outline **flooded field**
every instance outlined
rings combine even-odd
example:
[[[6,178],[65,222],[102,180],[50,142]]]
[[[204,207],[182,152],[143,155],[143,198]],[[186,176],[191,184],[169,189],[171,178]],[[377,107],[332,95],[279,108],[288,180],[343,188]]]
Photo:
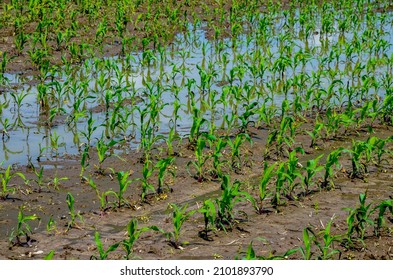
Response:
[[[338,259],[391,259],[393,172],[392,166],[393,118],[393,12],[389,1],[270,2],[265,4],[258,1],[188,1],[184,3],[145,1],[85,1],[81,4],[47,0],[44,4],[6,1],[0,9],[1,60],[0,77],[0,153],[2,189],[0,193],[0,258],[22,259],[52,257],[60,259],[123,258],[169,259],[252,258]],[[39,16],[43,9],[53,9],[53,16],[43,18]],[[55,13],[65,9],[71,13],[64,18]]]

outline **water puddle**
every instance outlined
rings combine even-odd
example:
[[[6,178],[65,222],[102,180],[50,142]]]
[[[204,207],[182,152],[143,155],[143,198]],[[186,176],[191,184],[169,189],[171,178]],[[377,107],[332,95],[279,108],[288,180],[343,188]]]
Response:
[[[47,73],[48,78],[44,82],[33,85],[17,75],[4,74],[9,82],[0,96],[0,130],[1,134],[0,161],[4,165],[46,162],[45,167],[49,167],[48,161],[55,161],[67,155],[78,155],[85,145],[96,146],[99,138],[108,143],[111,139],[126,140],[127,145],[120,150],[130,151],[141,145],[141,140],[148,132],[167,138],[172,128],[180,136],[188,136],[196,113],[207,120],[201,128],[206,130],[231,127],[231,121],[239,123],[239,119],[232,119],[231,115],[241,115],[252,102],[267,106],[274,115],[284,100],[304,102],[311,104],[313,95],[335,93],[328,101],[341,105],[348,101],[346,90],[351,87],[358,92],[366,82],[373,82],[377,85],[360,94],[356,98],[368,98],[375,94],[383,97],[386,91],[386,74],[392,72],[392,65],[388,63],[377,66],[382,58],[391,58],[393,53],[392,14],[386,14],[387,19],[375,18],[375,31],[370,31],[366,21],[353,33],[332,32],[329,36],[321,35],[320,27],[315,26],[309,36],[305,36],[303,28],[298,22],[290,30],[286,26],[288,19],[281,13],[271,23],[262,13],[250,22],[247,32],[232,39],[222,39],[209,41],[202,26],[191,26],[187,33],[178,35],[174,43],[166,48],[130,54],[124,57],[88,60],[80,65],[69,65],[54,73]],[[381,43],[380,49],[355,49],[355,44],[375,34],[382,35],[378,39]],[[256,112],[250,119],[260,121]],[[339,30],[336,20],[333,30]],[[299,10],[294,18],[301,16]]]

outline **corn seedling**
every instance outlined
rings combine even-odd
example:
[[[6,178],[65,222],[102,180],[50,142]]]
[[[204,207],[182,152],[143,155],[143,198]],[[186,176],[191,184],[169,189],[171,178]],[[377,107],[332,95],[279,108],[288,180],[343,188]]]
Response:
[[[313,130],[312,132],[306,131],[310,136],[312,139],[311,138],[310,148],[317,148],[317,140],[322,137],[321,134],[322,129],[324,128],[324,124],[323,123],[318,121],[318,119],[317,119]]]
[[[390,138],[384,139],[376,139],[375,141],[375,145],[376,161],[375,163],[379,170],[382,168],[382,164],[383,162],[388,163],[388,160],[387,160],[382,157],[386,154],[392,154],[392,153],[388,148],[387,150],[386,145],[388,142],[392,142],[393,138],[391,136]]]
[[[121,244],[126,254],[125,259],[129,260],[129,259],[134,257],[133,253],[133,249],[135,241],[138,240],[141,234],[150,230],[158,231],[162,233],[164,232],[156,226],[138,228],[138,223],[136,219],[133,219],[128,223],[127,228],[128,239],[121,240]]]
[[[333,171],[335,166],[338,167],[340,166],[339,159],[344,149],[342,148],[338,148],[330,153],[327,157],[325,165],[325,173],[323,178],[323,182],[321,183],[321,187],[325,189],[335,185],[331,179],[333,175]]]
[[[20,246],[26,245],[30,245],[32,241],[33,241],[29,235],[33,233],[31,227],[28,222],[33,221],[39,219],[39,218],[36,214],[30,215],[26,215],[23,213],[24,209],[24,205],[19,208],[18,217],[18,221],[16,229],[14,229],[11,233],[10,238],[10,242],[12,242],[15,238],[16,240],[17,241],[13,243],[13,246],[17,245]],[[21,237],[25,235],[25,240],[26,241],[22,242]]]
[[[255,252],[253,246],[253,242],[251,241],[248,246],[247,249],[245,257],[242,259],[247,260],[282,260],[286,259],[291,255],[295,254],[298,250],[296,249],[291,249],[287,251],[282,255],[273,255],[271,252],[269,256],[267,256],[267,257],[259,255],[259,257]]]
[[[384,221],[384,216],[386,211],[389,210],[390,214],[393,215],[393,200],[391,199],[387,200],[385,200],[381,202],[378,206],[375,207],[375,210],[379,210],[375,228],[375,234],[376,236],[380,236],[380,233],[384,225],[385,219]],[[390,217],[390,221],[393,221],[392,217],[391,219]]]
[[[200,237],[201,235],[203,239],[208,240],[209,240],[208,233],[210,230],[214,230],[215,229],[216,215],[216,209],[212,200],[208,199],[203,202],[203,206],[197,211],[201,213],[202,213],[204,218],[204,231],[200,232]]]
[[[108,197],[111,195],[115,196],[117,198],[116,194],[115,192],[111,190],[105,191],[100,193],[100,192],[96,184],[93,180],[92,178],[86,179],[88,178],[83,179],[88,182],[90,187],[94,190],[100,202],[100,208],[102,211],[106,211],[108,207],[107,208],[108,202]]]
[[[259,186],[259,200],[255,205],[254,207],[259,215],[265,212],[264,205],[263,205],[266,198],[268,194],[267,187],[274,175],[274,170],[277,164],[276,163],[272,164],[269,167],[267,162],[265,162],[264,166],[264,170],[262,176]]]
[[[102,174],[104,173],[104,169],[102,167],[103,162],[108,158],[110,157],[112,153],[108,153],[114,146],[120,143],[120,141],[112,140],[108,143],[106,143],[101,139],[99,139],[96,146],[97,150],[98,160],[99,158],[98,167],[98,173]]]
[[[175,154],[173,145],[174,141],[179,140],[180,142],[181,138],[176,131],[176,129],[175,124],[171,126],[169,131],[168,136],[165,140],[165,141],[167,145],[167,155],[170,156],[174,156]]]
[[[353,139],[352,144],[352,149],[347,152],[349,152],[351,156],[352,170],[351,175],[350,173],[351,178],[356,178],[363,179],[366,173],[367,169],[366,162],[361,161],[362,156],[366,154],[367,150],[367,143],[362,141],[354,141]]]
[[[299,151],[303,154],[304,154],[304,150],[300,148],[294,150],[289,153],[289,157],[287,163],[287,168],[286,172],[288,176],[289,187],[289,191],[287,195],[288,198],[292,200],[297,198],[293,193],[295,188],[300,185],[301,185],[301,182],[296,182],[296,179],[300,179],[300,181],[303,181],[303,177],[299,169],[299,166],[302,167],[297,156],[296,157],[296,152]]]
[[[324,230],[320,231],[318,235],[322,235],[322,242],[315,241],[315,243],[320,251],[321,255],[317,259],[327,260],[332,258],[333,256],[338,254],[340,259],[341,254],[340,250],[334,248],[334,243],[336,242],[340,242],[342,238],[341,237],[340,235],[332,235],[331,232],[331,226],[333,221],[333,217],[326,225]]]
[[[232,141],[229,136],[227,139],[227,144],[230,146],[231,150],[231,165],[235,172],[240,172],[242,165],[241,152],[240,148],[242,144],[243,144],[247,141],[251,144],[252,144],[252,140],[250,136],[245,133],[241,133],[236,135],[235,139]]]
[[[150,160],[148,160],[143,163],[142,174],[142,178],[138,178],[137,181],[138,179],[141,183],[142,191],[141,196],[141,200],[144,201],[145,201],[146,196],[149,192],[150,191],[154,192],[155,190],[154,185],[150,183],[149,178],[153,175],[154,169]]]
[[[255,123],[253,120],[250,120],[251,117],[256,114],[258,102],[254,102],[250,104],[243,104],[244,112],[243,114],[239,116],[240,122],[241,120],[240,133],[247,133],[249,124],[252,123],[256,124]]]
[[[95,242],[99,253],[99,257],[98,257],[94,255],[89,258],[92,260],[106,260],[108,257],[109,253],[113,252],[114,251],[119,247],[120,243],[121,242],[115,243],[113,244],[108,247],[109,248],[105,250],[103,247],[102,241],[101,241],[99,232],[97,230],[95,233]]]
[[[205,171],[204,167],[207,160],[209,160],[210,156],[205,154],[204,149],[206,145],[206,141],[205,137],[202,135],[196,139],[195,154],[196,160],[188,162],[186,167],[188,172],[192,176],[200,182],[204,181],[206,179],[205,175]],[[190,167],[194,167],[196,171],[197,172],[193,175]]]
[[[203,125],[203,124],[207,122],[207,120],[203,118],[201,112],[198,108],[194,107],[193,110],[193,122],[192,126],[190,130],[189,141],[189,147],[193,149],[199,139],[200,139],[201,129]]]
[[[311,260],[312,254],[311,247],[313,240],[313,236],[310,236],[310,232],[308,228],[304,228],[303,231],[303,243],[304,247],[299,247],[299,250],[302,255],[304,260]]]
[[[252,200],[253,198],[246,192],[240,191],[240,187],[241,183],[238,181],[231,183],[228,175],[224,175],[222,179],[221,188],[222,192],[220,197],[215,200],[217,207],[217,216],[216,223],[219,228],[225,230],[229,225],[230,229],[235,221],[234,207],[236,203],[247,200]]]
[[[21,178],[26,182],[26,178],[25,177],[22,173],[18,172],[11,174],[11,165],[9,165],[5,170],[4,172],[0,172],[0,177],[2,186],[0,194],[0,199],[3,200],[7,199],[10,193],[14,193],[15,192],[15,188],[14,187],[10,187],[9,184],[10,180],[15,176],[19,176]]]
[[[59,190],[59,186],[61,185],[61,181],[65,181],[70,179],[67,177],[58,177],[56,174],[55,176],[52,180],[52,181],[48,183],[48,186],[52,187],[56,190]]]
[[[9,132],[13,127],[12,123],[10,123],[10,121],[7,117],[6,119],[5,117],[4,122],[1,118],[0,121],[3,127],[2,130],[2,137],[3,143],[5,140],[9,140],[10,136]]]
[[[348,229],[346,235],[346,240],[351,246],[353,243],[352,236],[355,231],[359,240],[363,242],[366,233],[367,225],[374,225],[374,221],[371,218],[371,216],[376,209],[377,208],[371,208],[372,203],[366,205],[367,192],[359,195],[359,200],[360,204],[357,208],[351,209],[353,208],[344,208],[343,210],[349,211],[349,214],[347,218],[347,223]]]
[[[73,227],[78,227],[75,221],[77,217],[80,221],[83,222],[83,219],[79,212],[77,214],[75,211],[74,204],[75,200],[73,196],[70,192],[67,193],[66,202],[69,210],[70,220],[67,226],[67,231],[71,229]]]
[[[158,184],[157,193],[161,193],[163,192],[164,182],[165,175],[168,173],[175,177],[175,173],[173,169],[169,166],[174,162],[175,158],[170,157],[170,158],[163,159],[157,162],[157,163],[154,168],[159,170],[158,175]]]
[[[214,143],[214,148],[213,153],[211,157],[213,161],[213,168],[210,173],[214,179],[221,178],[223,177],[222,166],[226,164],[228,160],[223,160],[219,159],[224,156],[223,155],[222,150],[227,146],[227,142],[224,138],[212,136],[209,138],[214,139],[210,141],[210,146],[213,146],[213,141]]]
[[[56,223],[53,219],[53,215],[51,215],[46,226],[46,229],[48,233],[49,233],[54,230],[56,230]]]
[[[52,260],[54,256],[55,252],[56,251],[52,250],[44,257],[44,260]]]
[[[281,199],[281,195],[286,182],[290,180],[291,179],[287,173],[285,167],[285,163],[283,162],[284,163],[280,163],[276,171],[277,178],[276,180],[275,189],[275,193],[272,199],[271,200],[271,204],[275,207],[282,205]]]
[[[128,239],[122,240],[121,244],[126,254],[125,258],[128,260],[132,257],[133,253],[133,247],[135,242],[143,232],[150,230],[150,228],[146,227],[145,227],[138,229],[138,223],[136,219],[132,219],[128,224],[127,227]]]
[[[275,148],[275,154],[279,157],[284,156],[286,151],[290,150],[294,142],[293,136],[294,137],[296,127],[294,125],[294,121],[292,117],[284,116],[281,121],[279,128],[275,128],[272,132],[269,133],[267,141],[266,148],[265,157],[266,159],[270,157],[270,149],[274,144]],[[289,129],[290,133],[287,133]]]
[[[196,211],[197,210],[191,210],[187,212],[188,205],[186,204],[180,207],[173,203],[169,205],[173,212],[172,216],[173,228],[173,232],[167,232],[166,234],[170,241],[169,241],[172,246],[177,249],[182,249],[181,244],[179,241],[181,228],[185,221],[189,219]]]
[[[84,176],[85,169],[89,166],[89,161],[90,157],[89,152],[89,146],[87,145],[83,145],[83,151],[82,151],[80,163],[81,167],[80,175],[79,175],[81,180],[83,180]]]
[[[122,204],[123,203],[129,204],[128,203],[127,201],[124,197],[124,193],[129,185],[132,183],[132,180],[128,180],[130,173],[128,172],[121,171],[117,173],[117,178],[119,185],[119,191],[116,193],[115,193],[118,200],[118,208],[121,208]]]
[[[298,249],[302,255],[305,260],[311,260],[313,254],[316,254],[312,250],[313,244],[320,251],[320,255],[316,256],[318,260],[327,260],[331,259],[338,254],[340,259],[341,255],[341,251],[334,248],[334,242],[341,242],[341,235],[331,235],[331,227],[333,220],[332,218],[323,230],[317,233],[315,233],[309,226],[303,230],[303,241],[304,247],[298,247]],[[322,236],[322,241],[320,241],[320,236]]]
[[[303,178],[303,184],[305,188],[306,194],[308,194],[312,185],[313,181],[313,179],[317,174],[318,172],[322,171],[324,167],[320,165],[318,165],[318,161],[323,157],[323,154],[317,157],[318,158],[308,160],[305,168],[304,169],[306,173],[304,177]]]
[[[43,180],[43,172],[44,168],[42,167],[41,166],[39,171],[36,171],[38,170],[34,167],[33,166],[33,171],[35,174],[37,178],[34,181],[37,183],[38,187],[38,192],[40,193],[42,191],[42,187],[44,183]]]

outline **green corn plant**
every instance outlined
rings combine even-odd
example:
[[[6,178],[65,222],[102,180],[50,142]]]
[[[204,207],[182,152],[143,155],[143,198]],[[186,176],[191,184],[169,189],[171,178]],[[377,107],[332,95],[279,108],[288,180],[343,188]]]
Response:
[[[300,185],[301,185],[301,182],[296,182],[296,178],[297,180],[299,178],[302,182],[303,178],[303,177],[298,167],[300,166],[302,167],[296,154],[299,150],[303,155],[305,151],[301,148],[297,148],[289,153],[289,157],[287,163],[287,168],[286,172],[289,178],[288,183],[289,181],[289,192],[287,196],[290,200],[297,199],[297,198],[293,193],[295,188]]]
[[[42,190],[42,187],[44,183],[43,180],[43,172],[44,168],[42,167],[41,166],[39,171],[37,171],[37,170],[33,165],[33,171],[35,174],[37,178],[38,179],[35,179],[36,184],[37,182],[38,188],[38,189],[39,194]]]
[[[130,260],[128,259],[134,258],[133,250],[134,244],[139,238],[142,233],[152,230],[164,233],[164,231],[156,226],[154,226],[138,228],[138,223],[137,219],[133,219],[128,223],[127,228],[127,232],[128,238],[121,241],[121,243],[122,247],[126,254],[124,259]]]
[[[161,135],[154,135],[154,128],[148,125],[146,129],[142,128],[141,139],[141,143],[140,147],[142,148],[143,153],[143,157],[140,162],[148,161],[150,159],[153,148],[154,143],[155,143],[161,140],[165,140],[165,138]]]
[[[158,184],[157,193],[161,193],[163,192],[164,182],[165,175],[168,173],[175,177],[175,174],[174,169],[169,168],[172,163],[174,162],[175,158],[171,157],[170,158],[162,159],[159,161],[157,163],[154,168],[159,170],[158,175]]]
[[[180,207],[173,203],[169,205],[173,212],[172,217],[173,227],[173,231],[171,232],[166,232],[167,236],[170,240],[169,241],[172,246],[177,249],[182,249],[181,244],[179,241],[181,228],[185,221],[189,219],[196,211],[197,210],[193,210],[187,211],[188,205],[186,204]]]
[[[83,181],[85,169],[89,166],[89,161],[90,157],[89,152],[89,146],[87,145],[83,145],[83,151],[81,153],[81,158],[80,163],[81,167],[80,176],[81,181]]]
[[[151,191],[154,192],[155,190],[154,185],[149,182],[149,178],[153,175],[154,169],[150,160],[148,160],[144,162],[142,170],[142,178],[139,178],[136,180],[141,181],[142,192],[141,193],[141,199],[144,203],[147,194]]]
[[[210,135],[210,146],[214,146],[214,148],[213,153],[211,157],[213,161],[213,168],[210,173],[214,179],[221,178],[223,177],[222,166],[227,163],[227,160],[221,160],[221,157],[223,157],[222,151],[227,145],[227,141],[225,138],[217,137]]]
[[[349,211],[346,221],[348,227],[346,235],[346,241],[348,245],[352,246],[353,242],[352,236],[355,231],[359,240],[363,242],[367,228],[367,225],[374,225],[374,221],[371,219],[371,215],[375,212],[377,208],[371,208],[372,203],[366,204],[367,190],[364,194],[360,194],[359,199],[360,205],[356,208],[344,208],[345,211]]]
[[[46,226],[46,229],[48,233],[49,233],[54,230],[56,230],[56,223],[53,219],[53,215],[52,214],[49,218],[48,222]]]
[[[26,207],[22,206],[19,208],[18,217],[18,221],[16,229],[13,230],[10,235],[10,242],[12,242],[13,246],[22,246],[25,244],[30,245],[31,239],[30,234],[32,234],[32,230],[31,227],[28,222],[33,221],[39,219],[39,218],[36,214],[30,215],[25,215],[23,212],[25,208]],[[25,242],[22,242],[21,237],[25,235]],[[14,243],[13,241],[15,237],[16,241]]]
[[[200,110],[198,108],[194,107],[193,110],[193,122],[192,126],[190,130],[189,139],[189,146],[192,150],[194,148],[197,143],[198,139],[199,140],[201,132],[201,127],[204,126],[202,125],[208,121],[200,115],[202,115]]]
[[[108,203],[108,199],[109,195],[112,195],[116,197],[117,198],[116,194],[115,192],[111,190],[105,191],[100,193],[100,192],[96,184],[91,177],[88,179],[86,178],[84,179],[95,192],[100,202],[100,208],[102,211],[106,211],[108,207],[107,208]]]
[[[240,133],[247,133],[248,127],[251,123],[255,123],[254,121],[250,120],[251,117],[256,114],[258,109],[257,106],[260,103],[256,102],[254,102],[250,104],[245,104],[243,105],[244,111],[244,113],[239,116],[239,120],[241,121],[240,129]]]
[[[324,230],[319,232],[319,235],[322,235],[322,239],[323,243],[319,242],[316,241],[315,243],[320,251],[321,255],[317,259],[326,260],[331,259],[333,256],[338,254],[340,259],[341,254],[340,250],[334,248],[334,243],[336,242],[340,242],[342,238],[341,237],[340,235],[332,235],[331,232],[331,226],[333,221],[333,217],[326,225]]]
[[[282,260],[286,259],[291,255],[295,254],[298,250],[296,249],[291,249],[287,251],[282,255],[273,255],[271,252],[270,255],[266,257],[264,256],[258,256],[255,252],[253,248],[253,242],[251,241],[248,246],[247,249],[246,253],[243,259],[246,260]]]
[[[59,51],[63,49],[65,44],[67,43],[67,36],[66,32],[58,31],[56,35],[56,50]]]
[[[70,179],[67,177],[59,177],[58,178],[57,173],[54,178],[53,177],[52,181],[47,184],[48,186],[52,187],[56,190],[59,190],[59,186],[61,185],[61,181],[65,181]]]
[[[221,128],[222,129],[224,129],[226,125],[226,128],[225,135],[230,136],[233,129],[237,123],[237,121],[238,117],[236,113],[231,113],[233,114],[225,114],[223,118],[224,119],[223,124]]]
[[[9,140],[10,136],[9,132],[13,127],[13,125],[8,118],[5,118],[4,121],[1,119],[0,118],[0,123],[1,123],[3,127],[1,133],[2,131],[2,137],[3,143],[5,140]]]
[[[298,247],[298,249],[302,255],[304,260],[311,260],[311,258],[313,254],[311,250],[311,246],[313,241],[314,236],[310,236],[309,229],[310,228],[304,228],[303,231],[303,243],[304,247]]]
[[[294,142],[295,131],[296,127],[294,125],[294,118],[286,116],[282,118],[280,123],[280,127],[275,129],[269,133],[266,146],[265,157],[266,159],[270,157],[270,149],[274,144],[275,148],[275,154],[279,157],[284,156],[286,150],[290,150]],[[290,133],[287,133],[289,129]]]
[[[267,210],[265,210],[263,205],[266,198],[268,194],[267,187],[274,175],[274,170],[277,165],[277,163],[271,164],[269,167],[267,161],[266,163],[265,161],[263,174],[259,185],[259,202],[255,204],[254,208],[255,208],[258,214],[262,214]]]
[[[118,208],[121,208],[122,204],[123,203],[128,204],[127,200],[124,197],[124,193],[129,185],[132,183],[132,180],[128,180],[128,178],[130,174],[129,172],[119,171],[121,172],[117,172],[117,178],[119,185],[119,190],[116,194],[116,196],[118,200]]]
[[[8,117],[4,119],[4,122],[2,118],[1,117],[0,121],[3,126],[3,130],[2,128],[1,133],[4,135],[2,136],[3,142],[5,136],[9,137],[8,132],[7,133],[8,128],[12,128],[8,125],[9,126],[5,126],[4,124],[8,119],[7,123],[9,123]],[[2,102],[0,104],[0,113],[2,116],[4,109],[8,108],[10,104],[10,99],[2,100]]]
[[[127,227],[128,239],[124,239],[121,243],[122,246],[127,255],[125,257],[128,261],[133,255],[133,247],[135,242],[143,232],[149,231],[151,229],[148,227],[138,228],[138,223],[136,219],[132,219],[128,224]]]
[[[195,155],[196,159],[193,161],[189,161],[186,166],[188,173],[200,182],[206,180],[205,171],[204,166],[205,168],[205,163],[209,160],[210,156],[205,154],[204,149],[206,145],[206,141],[205,137],[201,135],[197,138],[196,142],[195,151]],[[196,171],[197,172],[193,175],[190,167],[194,167]]]
[[[235,139],[232,141],[229,136],[228,138],[227,136],[227,144],[230,146],[231,150],[231,165],[235,172],[239,172],[240,171],[242,167],[241,152],[240,147],[247,141],[251,144],[252,144],[252,140],[250,136],[245,133],[241,133],[236,135]]]
[[[109,246],[108,249],[105,250],[103,247],[102,241],[101,241],[99,232],[97,230],[95,233],[95,242],[99,253],[99,257],[98,257],[94,255],[89,258],[92,260],[106,260],[108,257],[109,253],[113,252],[114,251],[119,247],[120,243],[120,242],[115,243]]]
[[[28,50],[27,53],[30,59],[32,64],[35,68],[35,69],[39,70],[40,66],[44,65],[46,64],[48,60],[49,54],[47,50],[39,49],[31,49],[33,50]]]
[[[319,122],[317,118],[313,131],[312,129],[311,133],[310,131],[306,131],[310,136],[312,139],[311,138],[310,148],[317,148],[317,141],[320,137],[321,139],[321,132],[324,127],[324,126],[323,122]]]
[[[393,124],[393,94],[391,93],[384,98],[382,107],[381,111],[381,121],[386,124],[392,126]]]
[[[2,53],[2,60],[0,64],[0,85],[4,85],[8,83],[9,81],[9,79],[3,75],[5,74],[7,65],[8,65],[13,58],[15,58],[15,56],[9,57],[7,57],[7,52],[5,51],[3,52]],[[1,113],[1,109],[0,107],[0,111]]]
[[[334,183],[331,179],[333,175],[334,167],[338,168],[339,167],[341,166],[339,160],[344,150],[343,148],[338,148],[330,153],[327,157],[325,165],[325,171],[323,179],[323,183],[322,181],[321,186],[323,189],[327,189],[331,187],[334,187]]]
[[[322,154],[317,157],[318,158],[308,160],[304,169],[306,173],[304,177],[303,178],[303,184],[305,188],[306,194],[308,194],[313,183],[313,179],[317,174],[318,172],[322,171],[324,167],[320,165],[318,165],[318,161],[325,155]]]
[[[218,227],[223,230],[227,230],[228,225],[231,229],[235,219],[234,207],[236,203],[243,201],[248,200],[252,201],[252,196],[246,192],[240,191],[240,187],[241,183],[238,181],[236,181],[232,184],[228,175],[224,175],[222,179],[221,188],[222,192],[220,197],[214,200],[217,206],[217,216],[216,223]]]
[[[68,231],[73,227],[79,228],[75,221],[77,217],[82,223],[83,221],[83,219],[79,212],[75,214],[75,210],[74,205],[75,200],[73,196],[70,192],[68,192],[66,198],[66,202],[68,207],[71,220],[68,223],[67,227],[67,231]]]
[[[91,138],[94,132],[94,131],[99,127],[94,125],[95,121],[93,118],[93,114],[90,110],[89,115],[89,117],[87,123],[87,129],[83,131],[79,132],[86,138],[87,142],[87,146],[90,146],[91,142]]]
[[[346,151],[350,153],[351,157],[352,169],[351,178],[358,178],[363,179],[368,171],[367,164],[372,160],[372,156],[374,151],[376,147],[375,144],[377,141],[377,137],[372,137],[365,141],[352,141],[352,148],[353,149]]]
[[[11,175],[11,165],[9,165],[5,170],[4,172],[0,172],[0,176],[2,188],[1,187],[0,198],[2,200],[6,200],[8,197],[10,193],[14,193],[15,192],[15,188],[13,187],[9,187],[9,183],[12,178],[16,176],[18,176],[24,180],[26,183],[26,178],[23,174],[19,172],[13,173]]]
[[[263,127],[262,122],[266,127],[270,127],[272,126],[273,118],[276,114],[277,113],[277,109],[274,104],[268,105],[268,103],[273,99],[269,97],[268,97],[264,99],[263,103],[257,111],[258,118],[256,123],[256,127],[261,128]]]
[[[198,212],[203,214],[204,220],[204,229],[200,234],[201,237],[206,240],[212,240],[208,236],[209,231],[211,230],[215,230],[216,214],[216,209],[212,200],[208,199],[203,202],[203,206],[198,210]]]
[[[20,55],[22,54],[27,42],[28,42],[29,36],[22,31],[21,30],[14,38],[14,43],[16,47],[17,51],[17,54]]]
[[[283,163],[280,163],[276,171],[277,178],[276,180],[275,189],[275,193],[271,201],[272,206],[275,207],[282,205],[281,199],[281,195],[286,182],[290,180],[291,179],[287,173],[285,167],[286,163],[282,162]]]
[[[54,256],[55,252],[56,251],[52,250],[44,257],[44,260],[52,260]]]
[[[99,139],[96,146],[98,158],[99,159],[98,166],[98,173],[102,174],[104,173],[104,169],[102,167],[103,162],[108,158],[110,157],[112,153],[107,153],[111,151],[109,150],[122,141],[111,140],[109,143],[105,143],[104,140],[100,139]]]
[[[167,139],[166,137],[165,140],[165,141],[167,145],[167,155],[169,156],[173,156],[177,154],[174,151],[174,149],[173,144],[175,140],[181,141],[181,137],[179,135],[176,131],[176,129],[175,125],[171,125],[170,128]]]
[[[312,246],[315,245],[320,252],[320,255],[316,256],[318,260],[327,260],[331,259],[338,254],[340,259],[341,255],[341,251],[334,248],[334,243],[339,243],[342,239],[340,235],[331,235],[331,227],[333,220],[332,218],[327,224],[323,230],[317,233],[315,233],[309,226],[303,230],[303,239],[304,247],[298,247],[298,249],[302,255],[305,260],[310,260],[315,252],[312,252]],[[320,240],[320,236],[322,236],[322,243]]]
[[[12,97],[17,107],[17,113],[20,114],[20,110],[23,104],[23,100],[30,94],[26,93],[28,92],[24,93],[23,92],[18,94],[11,92],[10,94]]]
[[[95,36],[95,41],[97,45],[102,47],[103,40],[105,39],[108,28],[108,23],[106,18],[104,18],[103,21],[99,22],[99,24],[98,24]]]
[[[388,137],[390,138],[383,139],[379,139],[379,138],[375,140],[375,147],[376,161],[375,163],[379,170],[381,170],[383,161],[384,162],[388,164],[389,164],[388,160],[383,158],[384,155],[387,154],[392,154],[392,152],[387,148],[385,148],[387,143],[392,142],[393,138],[393,137]]]
[[[391,199],[387,200],[385,200],[380,203],[379,205],[375,207],[375,210],[379,210],[378,212],[378,216],[376,220],[375,227],[374,231],[376,236],[380,236],[380,233],[384,225],[384,217],[386,210],[390,210],[389,211],[393,216],[393,200]],[[393,220],[391,219],[390,219],[391,221]]]

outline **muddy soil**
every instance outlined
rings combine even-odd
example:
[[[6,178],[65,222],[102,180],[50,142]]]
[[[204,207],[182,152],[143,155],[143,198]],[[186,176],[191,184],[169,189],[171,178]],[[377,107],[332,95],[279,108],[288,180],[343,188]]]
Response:
[[[205,199],[218,197],[221,193],[220,184],[208,175],[207,180],[200,183],[189,174],[184,166],[194,158],[185,141],[176,147],[177,157],[172,167],[176,174],[175,180],[168,175],[166,182],[169,188],[162,194],[150,194],[143,204],[140,199],[141,190],[139,182],[135,181],[128,186],[125,196],[129,204],[118,208],[117,201],[111,196],[106,210],[102,211],[97,195],[86,182],[81,182],[79,175],[80,167],[79,160],[59,159],[51,170],[44,170],[44,178],[63,177],[69,178],[60,183],[57,190],[49,181],[44,181],[39,189],[34,173],[26,167],[18,167],[16,171],[22,171],[30,181],[28,186],[13,178],[17,192],[0,203],[1,236],[0,245],[0,259],[41,259],[53,249],[55,259],[88,259],[98,254],[93,234],[98,230],[105,248],[126,238],[127,234],[126,226],[131,219],[137,219],[140,227],[155,225],[167,232],[173,231],[172,212],[168,207],[171,202],[180,205],[188,204],[189,209],[199,209]],[[258,214],[249,201],[242,201],[235,205],[236,223],[230,228],[208,232],[208,238],[203,234],[204,222],[202,213],[196,213],[183,224],[180,237],[181,248],[174,248],[168,238],[160,232],[150,231],[143,233],[135,243],[133,257],[144,259],[231,259],[244,257],[248,246],[252,241],[256,255],[265,257],[282,255],[289,250],[303,246],[303,229],[308,227],[316,233],[323,230],[332,218],[331,234],[338,236],[346,233],[348,211],[343,209],[359,207],[359,194],[367,192],[367,203],[376,203],[393,197],[393,178],[392,157],[387,157],[384,165],[380,171],[371,165],[364,179],[351,179],[349,175],[351,167],[348,155],[344,155],[340,160],[342,167],[336,170],[334,177],[335,187],[328,190],[322,190],[318,182],[306,196],[302,187],[294,190],[298,198],[294,200],[283,198],[284,205],[273,208],[267,198],[263,214]],[[242,150],[242,169],[236,173],[227,167],[224,172],[231,175],[232,182],[236,179],[242,182],[241,189],[257,197],[260,174],[263,170],[265,145],[267,130],[250,128],[253,143]],[[372,225],[367,228],[364,244],[357,242],[350,248],[343,243],[335,242],[333,247],[342,253],[333,255],[334,259],[391,259],[393,255],[392,217],[389,213],[381,237],[374,237]],[[97,173],[96,159],[93,151],[90,166],[84,175],[95,181],[99,190],[118,190],[117,178],[110,169],[129,171],[131,179],[140,178],[142,165],[140,161],[141,154],[136,152],[129,154],[119,154],[121,160],[114,156],[104,163],[104,174]],[[364,139],[371,135],[353,133],[334,140],[319,144],[319,149],[308,149],[310,138],[305,135],[298,135],[295,146],[304,147],[307,153],[298,155],[302,164],[322,153],[326,155],[329,151],[338,147],[350,147],[351,138]],[[40,217],[40,221],[30,222],[33,232],[29,244],[15,245],[15,237],[10,243],[11,230],[16,228],[18,211],[23,204],[25,214],[35,214]],[[83,220],[76,219],[76,224],[68,229],[70,217],[66,202],[67,191],[75,196],[75,210],[80,213]],[[391,127],[380,126],[375,128],[374,135],[384,138],[392,135]],[[108,259],[122,259],[126,253],[120,248],[109,254]],[[162,147],[153,155],[157,159],[166,157],[166,149]],[[46,227],[51,216],[54,222],[51,230]],[[298,252],[288,258],[302,259],[302,255]],[[321,253],[313,245],[314,259]],[[150,181],[156,186],[156,173]],[[276,159],[272,158],[267,162],[272,165]],[[274,193],[274,186],[269,189]]]

